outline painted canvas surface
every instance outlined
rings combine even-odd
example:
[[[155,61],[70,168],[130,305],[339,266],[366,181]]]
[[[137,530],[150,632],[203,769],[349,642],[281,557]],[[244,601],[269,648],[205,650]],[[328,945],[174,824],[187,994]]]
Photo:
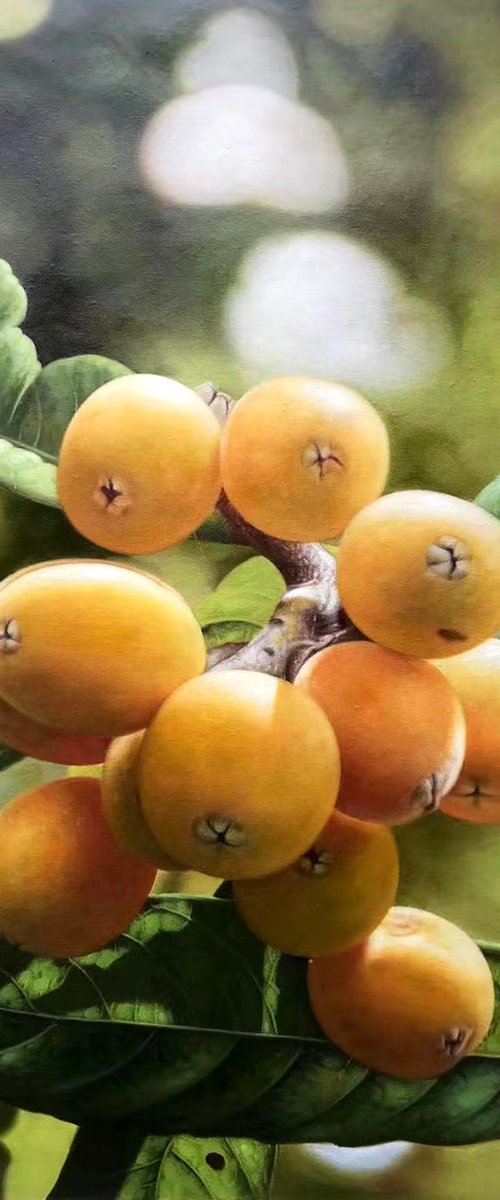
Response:
[[[500,734],[500,117],[500,3],[492,0],[135,0],[0,0],[0,1195],[6,1200],[199,1200],[497,1200],[500,1163]]]

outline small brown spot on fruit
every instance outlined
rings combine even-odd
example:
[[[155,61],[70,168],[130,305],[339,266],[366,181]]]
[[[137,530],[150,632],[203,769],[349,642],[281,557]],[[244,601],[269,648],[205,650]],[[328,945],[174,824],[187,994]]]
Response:
[[[441,628],[437,631],[439,636],[444,640],[449,641],[467,641],[467,635],[456,630],[452,629]]]
[[[1,628],[0,635],[0,639],[1,649],[4,654],[13,654],[18,650],[21,644],[21,633],[19,623],[13,618],[4,621]]]

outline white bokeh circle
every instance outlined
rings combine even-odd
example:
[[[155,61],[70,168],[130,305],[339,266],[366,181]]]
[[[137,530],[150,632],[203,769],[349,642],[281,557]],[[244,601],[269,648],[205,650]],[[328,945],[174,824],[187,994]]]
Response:
[[[174,79],[180,90],[189,92],[231,84],[263,86],[294,99],[298,90],[298,74],[293,52],[285,35],[277,25],[262,13],[244,8],[235,8],[211,16],[200,29],[194,42],[181,53],[174,69]]]
[[[0,42],[14,40],[25,36],[37,29],[49,16],[53,7],[53,0],[1,0],[0,7]]]
[[[177,97],[166,104],[152,117],[145,130],[139,146],[139,167],[145,184],[165,202],[200,207],[207,206],[256,205],[291,212],[316,214],[333,210],[345,202],[348,190],[348,170],[342,149],[332,125],[317,112],[265,88],[247,85],[219,87]]]
[[[240,361],[259,376],[304,373],[335,378],[354,386],[389,389],[417,384],[436,373],[452,354],[451,336],[445,315],[431,303],[410,294],[396,269],[377,252],[349,237],[325,231],[310,231],[266,239],[257,244],[244,260],[237,283],[226,299],[224,313],[226,334]]]

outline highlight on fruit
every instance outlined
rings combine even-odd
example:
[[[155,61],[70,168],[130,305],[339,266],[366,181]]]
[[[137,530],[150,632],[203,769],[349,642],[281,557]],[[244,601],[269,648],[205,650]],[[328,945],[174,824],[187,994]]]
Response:
[[[201,630],[184,599],[173,589],[136,569],[108,561],[73,560],[42,563],[18,572],[0,584],[0,698],[27,717],[62,731],[110,738],[145,727],[168,694],[187,679],[204,671],[205,651]]]

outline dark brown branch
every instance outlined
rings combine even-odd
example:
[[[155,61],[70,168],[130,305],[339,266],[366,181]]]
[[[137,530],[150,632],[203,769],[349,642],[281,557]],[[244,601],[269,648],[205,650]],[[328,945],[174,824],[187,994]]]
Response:
[[[283,576],[287,589],[306,584],[321,584],[330,587],[335,576],[335,560],[320,544],[284,541],[267,535],[245,521],[233,506],[223,490],[217,505],[218,510],[231,526],[237,542],[250,546],[273,563]]]
[[[319,544],[291,542],[269,536],[247,522],[231,503],[223,490],[216,507],[228,523],[237,542],[251,547],[274,564],[283,577],[285,591],[271,619],[261,632],[247,644],[215,648],[208,656],[208,670],[229,669],[255,670],[293,681],[304,662],[318,650],[335,643],[362,639],[363,635],[353,626],[342,607],[336,585],[336,564],[334,556]],[[214,409],[222,425],[233,407],[233,401],[210,382],[197,387],[198,394]]]
[[[360,640],[362,636],[349,620],[341,605],[336,585],[336,564],[334,556],[318,544],[289,542],[270,537],[246,522],[222,491],[218,504],[218,509],[230,525],[238,542],[249,545],[273,562],[284,578],[286,590],[270,621],[254,639],[231,654],[210,662],[210,669],[246,669],[255,670],[292,680],[306,660],[314,653],[328,645],[348,640]]]
[[[219,645],[217,645],[209,649],[207,653],[207,669],[210,670],[227,659],[231,657],[245,647],[248,644],[244,642],[229,642]]]

